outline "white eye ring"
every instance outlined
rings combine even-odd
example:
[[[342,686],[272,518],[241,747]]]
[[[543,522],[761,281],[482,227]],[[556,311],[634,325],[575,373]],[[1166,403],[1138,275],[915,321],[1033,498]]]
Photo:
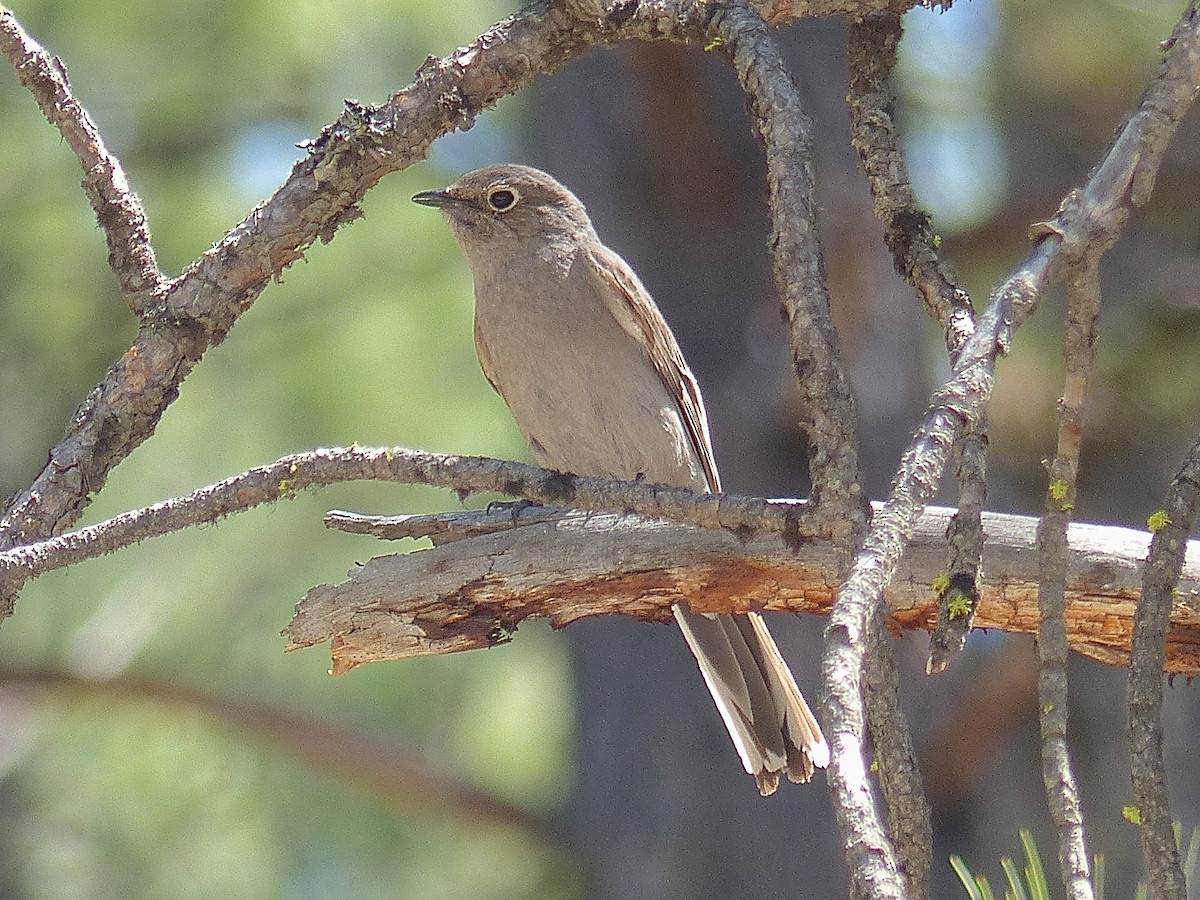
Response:
[[[499,213],[507,212],[516,206],[520,199],[520,193],[512,187],[500,185],[490,189],[487,194],[487,202],[490,209]]]

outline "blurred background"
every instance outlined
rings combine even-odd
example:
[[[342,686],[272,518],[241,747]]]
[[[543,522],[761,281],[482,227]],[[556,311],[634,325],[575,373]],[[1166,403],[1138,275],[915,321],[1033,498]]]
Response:
[[[761,800],[741,770],[689,656],[674,630],[619,621],[585,621],[559,634],[530,625],[495,652],[369,666],[333,680],[322,648],[285,655],[279,633],[304,590],[392,547],[322,528],[323,511],[415,512],[455,508],[453,494],[384,484],[327,490],[44,577],[27,588],[0,638],[0,896],[17,898],[216,897],[732,898],[845,895],[845,877],[824,780]],[[632,262],[674,327],[708,400],[718,461],[728,490],[785,497],[805,494],[805,452],[767,251],[764,172],[733,76],[719,59],[669,46],[633,46],[589,56],[435,144],[430,160],[387,179],[366,197],[364,218],[283,274],[188,379],[153,437],[114,472],[84,523],[176,495],[293,451],[352,442],[528,458],[515,426],[478,371],[471,340],[471,279],[442,219],[407,199],[479,165],[508,159],[546,167],[578,192],[605,239]],[[501,2],[191,0],[149,5],[121,0],[28,1],[13,10],[29,32],[66,63],[74,85],[144,202],[162,268],[176,274],[276,188],[300,153],[294,146],[340,114],[344,97],[374,104],[408,83],[421,60],[468,42],[516,6]],[[977,305],[1026,251],[1028,224],[1048,217],[1098,159],[1154,69],[1182,2],[963,0],[947,13],[911,12],[894,86],[914,181]],[[0,86],[0,496],[27,485],[79,402],[133,338],[135,326],[115,287],[74,158],[6,67]],[[1200,289],[1200,144],[1194,115],[1175,139],[1154,196],[1104,266],[1105,305],[1077,512],[1080,519],[1141,527],[1198,429]],[[870,489],[880,497],[929,390],[947,371],[940,335],[893,272],[848,140],[843,23],[814,20],[779,32],[816,122],[818,197],[837,322],[857,393]],[[1017,829],[1030,827],[1053,858],[1039,770],[1033,643],[979,634],[948,674],[926,678],[921,634],[896,642],[937,831],[935,894],[959,895],[945,858],[955,852],[998,881],[1000,855],[1018,855]],[[1055,294],[1019,335],[992,402],[991,505],[997,511],[1038,512],[1060,388],[1061,297]],[[1108,856],[1109,896],[1129,896],[1142,873],[1136,833],[1119,812],[1130,799],[1123,732],[1124,673],[1076,659],[1071,728],[1093,849]],[[1168,749],[1176,814],[1188,830],[1200,821],[1200,787],[1184,760],[1200,714],[1194,689],[1180,683],[1169,693]],[[821,620],[777,618],[771,623],[806,692],[817,693]]]

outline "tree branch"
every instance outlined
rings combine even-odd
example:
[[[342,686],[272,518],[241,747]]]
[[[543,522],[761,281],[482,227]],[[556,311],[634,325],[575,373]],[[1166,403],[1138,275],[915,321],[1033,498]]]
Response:
[[[22,84],[30,91],[49,122],[55,126],[79,160],[85,174],[83,185],[109,249],[109,264],[132,311],[140,317],[169,285],[168,279],[159,271],[140,199],[131,190],[119,160],[109,152],[93,120],[72,93],[65,65],[59,58],[49,54],[25,32],[10,11],[0,7],[0,52],[9,60]]]
[[[793,363],[800,389],[802,427],[809,441],[809,467],[814,515],[822,532],[829,533],[844,559],[835,576],[839,579],[864,536],[871,509],[861,481],[857,424],[853,399],[841,362],[838,337],[833,324],[823,253],[818,237],[812,176],[811,127],[792,77],[764,23],[752,12],[733,7],[720,19],[717,34],[728,50],[750,104],[751,117],[766,152],[772,228],[770,243],[783,311],[790,328]],[[925,897],[931,832],[910,733],[899,704],[898,678],[879,607],[870,611],[868,643],[855,663],[870,672],[865,693],[846,680],[824,684],[826,725],[830,731],[861,731],[864,720],[869,722],[877,751],[875,759],[892,829],[890,839],[876,810],[864,767],[841,765],[836,756],[830,769],[830,783],[853,879],[860,888],[900,895],[908,886],[917,897]]]
[[[850,73],[851,144],[858,152],[874,204],[874,213],[885,226],[885,242],[892,255],[895,269],[917,292],[931,317],[940,324],[952,359],[973,333],[975,314],[970,299],[939,255],[939,240],[932,227],[930,217],[920,205],[910,182],[906,160],[902,154],[892,113],[895,102],[887,83],[896,61],[902,23],[898,14],[882,14],[851,23],[848,30],[847,51]]]
[[[714,33],[728,54],[747,98],[755,131],[765,148],[772,229],[770,239],[776,283],[790,330],[794,366],[803,403],[803,428],[810,445],[809,465],[815,514],[849,553],[864,531],[869,510],[859,471],[857,424],[849,384],[841,365],[838,337],[833,322],[822,248],[818,239],[812,170],[812,123],[804,110],[794,81],[765,22],[751,9],[733,6],[714,22]]]
[[[1065,344],[1066,371],[1063,397],[1059,406],[1059,423],[1056,455],[1050,466],[1050,480],[1045,497],[1045,511],[1038,525],[1040,618],[1037,644],[1039,656],[1038,696],[1043,778],[1050,814],[1057,828],[1059,867],[1067,898],[1089,900],[1093,897],[1089,859],[1084,832],[1082,807],[1067,740],[1068,702],[1066,598],[1067,531],[1075,499],[1087,388],[1094,361],[1097,322],[1100,310],[1099,253],[1071,261],[1066,273],[1067,313]]]
[[[915,289],[930,316],[940,324],[952,364],[975,329],[975,313],[968,294],[960,287],[938,252],[939,242],[927,213],[920,207],[910,181],[893,118],[894,99],[888,84],[902,32],[900,15],[884,13],[849,25],[846,48],[850,72],[851,142],[860,155],[861,165],[873,198],[875,215],[884,223],[885,241],[897,272]],[[947,530],[949,560],[940,601],[938,625],[931,641],[926,673],[942,672],[961,649],[972,626],[978,598],[977,586],[984,538],[980,522],[987,495],[986,474],[987,426],[983,420],[960,435],[953,446],[959,484],[959,511]]]
[[[285,632],[292,648],[334,640],[334,670],[344,671],[364,662],[491,646],[507,641],[510,630],[527,617],[544,617],[560,628],[584,616],[618,614],[653,620],[669,619],[671,604],[682,599],[704,612],[743,612],[749,609],[829,614],[837,586],[837,559],[828,537],[808,541],[797,551],[767,531],[749,536],[726,529],[704,529],[621,515],[534,508],[516,516],[506,509],[385,518],[333,515],[334,527],[396,539],[432,534],[435,548],[373,559],[339,586],[322,585],[309,592]],[[1110,665],[1126,665],[1149,534],[1122,528],[1071,524],[1066,587],[1068,637],[1073,650]],[[979,626],[1034,635],[1039,624],[1036,518],[985,513],[989,564],[981,590]],[[897,631],[929,629],[935,619],[937,596],[929,584],[944,564],[944,530],[954,510],[932,506],[924,511],[889,593],[889,625]],[[1173,674],[1200,675],[1200,613],[1192,603],[1175,602],[1167,645],[1167,670]],[[1200,592],[1200,561],[1184,566],[1178,591],[1192,598]]]
[[[1185,556],[1190,548],[1187,538],[1195,525],[1200,501],[1200,443],[1193,446],[1171,487],[1164,509],[1165,520],[1154,535],[1143,574],[1143,590],[1137,606],[1131,642],[1131,667],[1128,694],[1129,712],[1128,735],[1133,793],[1140,817],[1142,850],[1154,897],[1164,900],[1184,900],[1187,892],[1165,780],[1162,676],[1171,610],[1176,603],[1177,592],[1182,589],[1181,574],[1185,569]]]
[[[430,485],[456,490],[462,499],[473,493],[493,492],[555,504],[573,504],[593,510],[636,513],[713,528],[726,528],[745,535],[764,530],[779,534],[789,546],[797,547],[815,535],[805,527],[806,501],[777,501],[723,494],[696,493],[683,488],[572,475],[517,462],[393,448],[354,448],[323,449],[291,455],[197,490],[184,497],[170,499],[61,536],[0,552],[0,572],[7,584],[19,587],[32,577],[108,553],[152,537],[219,520],[230,514],[286,498],[301,490],[348,481],[368,480]]]
[[[1067,198],[1047,231],[1061,236],[1067,276],[1066,378],[1060,413],[1058,445],[1039,536],[1044,572],[1041,585],[1039,704],[1043,746],[1043,774],[1051,813],[1058,830],[1060,867],[1067,897],[1089,900],[1093,896],[1080,800],[1070,761],[1066,736],[1068,701],[1066,669],[1067,640],[1064,610],[1066,527],[1074,501],[1087,381],[1094,357],[1095,329],[1099,311],[1099,259],[1114,241],[1131,211],[1149,198],[1158,164],[1175,124],[1194,99],[1200,66],[1200,18],[1193,2],[1166,44],[1167,54],[1143,96],[1138,113],[1123,127],[1106,159],[1097,167],[1084,190]],[[1162,766],[1160,739],[1157,759],[1149,747],[1142,762],[1159,766],[1141,770],[1140,788],[1162,806],[1153,814],[1153,824],[1143,832],[1147,854],[1170,830],[1165,791],[1155,792],[1149,783]],[[1179,870],[1177,853],[1164,855],[1151,869],[1161,881],[1155,888],[1175,887],[1179,891],[1158,896],[1183,896],[1183,882],[1172,877]],[[1137,726],[1131,724],[1131,738],[1137,730],[1154,730],[1148,719],[1160,713],[1143,702]],[[1178,480],[1174,497],[1190,526],[1195,510],[1184,511]],[[1162,590],[1164,578],[1147,582]],[[1168,573],[1171,563],[1165,560],[1159,566]],[[1158,604],[1170,602],[1158,596]]]
[[[413,83],[377,107],[353,103],[313,141],[282,186],[172,282],[155,282],[154,303],[140,310],[143,321],[134,342],[78,407],[62,440],[50,450],[48,461],[31,485],[10,499],[0,520],[0,549],[31,542],[68,529],[104,484],[110,471],[152,434],[167,406],[178,396],[180,385],[209,348],[219,343],[270,282],[296,261],[315,240],[330,241],[337,229],[358,217],[360,200],[383,176],[425,158],[432,140],[451,131],[470,127],[480,112],[593,47],[633,40],[702,41],[714,8],[684,0],[618,4],[598,19],[544,0],[503,21],[447,58],[426,60]],[[10,12],[0,11],[5,52],[76,150],[89,173],[103,147],[87,115],[69,95],[61,64],[48,58],[22,32]],[[145,266],[150,258],[141,218],[127,218],[128,232],[110,231],[110,239]],[[835,3],[769,4],[776,15],[833,14],[858,8]],[[115,161],[105,154],[100,176],[111,170],[111,185],[99,192],[117,204],[133,202]],[[16,589],[0,579],[0,619],[11,613]],[[107,207],[97,215],[103,223],[127,221]]]

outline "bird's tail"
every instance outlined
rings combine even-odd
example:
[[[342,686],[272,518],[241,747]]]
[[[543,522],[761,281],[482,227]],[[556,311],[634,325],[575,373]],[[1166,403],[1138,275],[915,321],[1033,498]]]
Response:
[[[701,615],[678,605],[674,607],[674,615],[692,651],[747,772],[753,775],[763,797],[776,791],[781,773],[794,782],[808,782],[815,767],[826,767],[830,751],[819,726],[761,617],[756,612],[743,615]]]

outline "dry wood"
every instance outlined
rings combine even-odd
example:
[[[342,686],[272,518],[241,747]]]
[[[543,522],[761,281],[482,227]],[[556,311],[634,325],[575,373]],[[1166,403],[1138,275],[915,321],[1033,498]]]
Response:
[[[292,649],[330,641],[335,674],[363,663],[494,646],[506,642],[522,619],[543,616],[559,628],[587,615],[622,614],[649,620],[669,620],[669,606],[681,598],[700,611],[725,612],[758,609],[827,614],[837,585],[835,556],[828,541],[811,541],[794,553],[775,535],[763,534],[744,541],[733,533],[625,516],[568,511],[555,516],[541,509],[530,524],[506,511],[400,519],[391,534],[400,537],[440,530],[437,547],[376,558],[354,569],[346,583],[314,587],[297,607],[296,615],[284,632]],[[1071,649],[1111,665],[1127,665],[1134,610],[1150,535],[1127,528],[1072,524],[1067,579],[1067,628]],[[1033,634],[1038,626],[1035,518],[985,513],[985,567],[976,627]],[[953,510],[931,507],[921,519],[918,533],[888,591],[894,630],[931,629],[939,600],[931,584],[944,566],[944,532]],[[1200,567],[1190,561],[1184,569],[1167,644],[1167,673],[1200,675]]]

